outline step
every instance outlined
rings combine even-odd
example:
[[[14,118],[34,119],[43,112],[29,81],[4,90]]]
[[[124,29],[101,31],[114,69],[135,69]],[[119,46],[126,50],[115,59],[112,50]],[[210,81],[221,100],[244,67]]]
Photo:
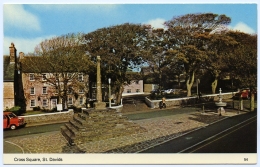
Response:
[[[78,117],[84,120],[87,120],[88,115],[84,113],[78,113]]]
[[[70,132],[73,136],[77,136],[78,132],[78,131],[73,125],[69,123],[65,123],[65,126]]]
[[[85,126],[84,126],[73,119],[69,120],[69,123],[75,128],[80,131],[84,131],[85,130]]]
[[[71,135],[71,133],[65,126],[61,126],[61,131],[62,135],[63,135],[70,145],[75,145],[74,141],[75,137],[74,137],[72,133]]]
[[[75,115],[73,116],[73,120],[80,124],[80,125],[84,126],[86,124],[86,120],[84,120],[79,117]]]

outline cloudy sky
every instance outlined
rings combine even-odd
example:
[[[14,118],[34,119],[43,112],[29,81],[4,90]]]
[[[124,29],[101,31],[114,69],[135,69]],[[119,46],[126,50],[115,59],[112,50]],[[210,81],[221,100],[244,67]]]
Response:
[[[55,1],[56,4],[52,4],[48,0],[43,2],[48,4],[32,4],[28,1],[23,0],[17,1],[10,1],[4,0],[3,7],[3,52],[4,55],[8,55],[11,42],[15,44],[18,53],[22,52],[26,53],[33,52],[35,46],[43,40],[56,36],[72,33],[76,33],[80,32],[87,33],[94,31],[100,28],[127,23],[132,23],[151,24],[154,28],[161,27],[164,22],[170,20],[175,16],[179,16],[191,13],[201,13],[210,12],[218,14],[224,14],[231,17],[232,21],[230,25],[230,28],[242,31],[248,33],[257,33],[257,3],[246,4],[250,2],[244,3],[238,3],[232,4],[224,2],[230,2],[227,0],[219,4],[214,3],[208,4],[204,3],[200,4],[195,4],[190,1],[185,1],[187,4],[174,4],[169,1],[145,1],[139,0],[138,3],[123,1],[124,4],[117,1],[109,1],[110,4],[96,0],[94,5],[92,1],[84,1],[84,5],[81,1],[65,1],[71,4],[64,4],[64,2]],[[179,1],[174,1],[175,3]]]

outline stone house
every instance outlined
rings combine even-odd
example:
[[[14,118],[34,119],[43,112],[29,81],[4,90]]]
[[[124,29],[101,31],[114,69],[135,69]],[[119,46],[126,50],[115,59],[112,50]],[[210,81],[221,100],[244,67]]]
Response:
[[[62,103],[62,98],[58,94],[56,87],[57,84],[54,84],[48,81],[55,80],[57,73],[48,72],[40,73],[33,71],[29,68],[22,67],[22,80],[24,91],[24,96],[26,99],[26,110],[33,110],[33,108],[38,107],[38,108],[51,110],[56,108],[58,103]],[[85,107],[86,102],[87,98],[88,88],[88,75],[81,73],[75,73],[71,72],[66,75],[75,75],[76,79],[68,81],[67,87],[68,85],[67,94],[67,106],[69,107],[73,106],[81,108],[81,107]],[[20,55],[20,59],[24,61],[27,57],[22,53]],[[58,81],[61,81],[60,86],[64,88],[61,77]]]
[[[55,87],[46,81],[46,78],[54,76],[52,73],[36,73],[27,68],[24,68],[21,60],[26,60],[27,56],[24,56],[24,52],[20,52],[18,57],[17,55],[17,51],[14,44],[12,42],[10,48],[10,55],[5,55],[3,61],[4,59],[4,67],[3,102],[3,110],[16,106],[20,106],[25,110],[33,110],[34,107],[37,107],[51,110],[57,106],[59,99],[57,92]],[[82,85],[79,87],[68,83],[69,87],[68,89],[67,96],[68,106],[83,107],[86,102],[86,95],[88,92],[88,82],[89,76],[82,73],[77,73],[77,81]],[[71,73],[72,76],[75,73]]]
[[[21,77],[18,67],[17,51],[14,44],[12,42],[11,45],[9,48],[10,54],[8,55],[4,55],[3,58],[3,110],[14,107],[15,106],[19,106],[23,108],[24,106],[23,90],[21,86]]]

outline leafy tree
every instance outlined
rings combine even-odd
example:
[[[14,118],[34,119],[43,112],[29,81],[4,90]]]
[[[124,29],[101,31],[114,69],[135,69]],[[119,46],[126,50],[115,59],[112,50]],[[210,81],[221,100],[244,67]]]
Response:
[[[59,98],[59,102],[60,104],[62,99],[63,108],[67,110],[67,97],[68,91],[73,91],[73,88],[77,87],[83,89],[87,92],[86,82],[82,82],[78,80],[78,76],[82,74],[88,74],[92,68],[93,64],[90,60],[89,56],[87,56],[81,42],[82,38],[82,34],[69,34],[57,37],[43,41],[38,45],[36,46],[35,51],[27,56],[21,60],[22,64],[21,67],[23,72],[29,72],[34,73],[36,79],[42,78],[43,74],[46,74],[45,82],[52,86],[58,94]]]
[[[144,56],[153,72],[159,79],[158,84],[159,82],[159,91],[160,93],[163,85],[161,81],[166,82],[164,74],[168,71],[167,66],[169,65],[170,61],[167,60],[167,51],[169,48],[169,34],[167,30],[166,31],[163,29],[153,29],[149,32],[148,39],[148,40],[146,44],[146,53]]]
[[[214,78],[212,83],[211,84],[212,93],[215,94],[217,85],[218,83],[218,79],[225,76],[225,72],[229,69],[226,62],[226,58],[229,53],[232,52],[232,49],[237,43],[233,38],[227,35],[226,36],[226,31],[224,31],[219,33],[205,34],[200,35],[199,39],[200,37],[204,42],[205,40],[205,47],[206,53],[208,56],[203,67],[209,71],[213,77]]]
[[[211,13],[205,13],[203,14],[188,14],[183,16],[175,17],[171,20],[166,22],[165,24],[168,28],[168,30],[171,34],[171,41],[170,39],[172,50],[169,50],[169,54],[171,54],[173,59],[176,59],[183,64],[184,68],[186,72],[186,76],[187,96],[191,96],[191,88],[194,82],[195,75],[201,67],[205,62],[208,57],[207,53],[205,49],[205,44],[203,39],[199,35],[211,33],[216,33],[223,30],[224,26],[230,23],[230,18],[224,15],[219,15]]]
[[[144,61],[142,57],[143,46],[146,41],[147,36],[147,32],[150,27],[144,25],[132,24],[126,23],[121,25],[113,26],[106,28],[99,29],[93,32],[89,33],[85,35],[85,49],[91,57],[93,61],[96,61],[96,57],[99,56],[101,57],[101,63],[102,83],[107,82],[108,78],[111,78],[112,84],[116,93],[117,103],[120,103],[122,97],[122,93],[125,85],[129,83],[132,78],[127,75],[128,68],[132,69],[137,67],[141,65]]]
[[[252,35],[241,32],[235,31],[229,31],[228,35],[233,38],[239,43],[228,56],[227,59],[226,58],[229,67],[230,73],[236,74],[236,78],[240,81],[240,87],[248,87],[250,88],[251,96],[251,109],[249,110],[253,111],[254,109],[254,96],[255,88],[257,85],[257,35]]]

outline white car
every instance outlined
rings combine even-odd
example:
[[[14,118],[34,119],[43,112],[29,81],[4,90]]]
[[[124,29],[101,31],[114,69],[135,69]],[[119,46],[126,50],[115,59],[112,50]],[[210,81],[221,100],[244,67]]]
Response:
[[[167,89],[169,90],[165,90],[165,93],[169,94],[174,93],[174,89]]]

